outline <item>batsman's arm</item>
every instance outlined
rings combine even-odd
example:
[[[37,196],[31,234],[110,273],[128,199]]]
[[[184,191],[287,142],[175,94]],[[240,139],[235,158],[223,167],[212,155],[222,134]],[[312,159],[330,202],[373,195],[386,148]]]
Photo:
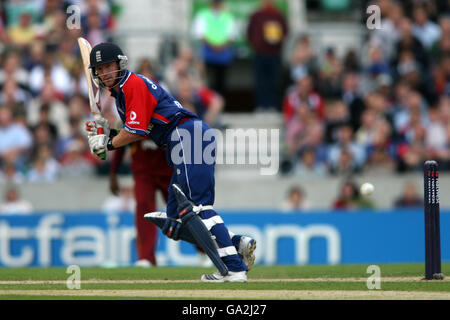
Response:
[[[125,130],[120,130],[120,132],[115,136],[108,141],[107,149],[109,150],[113,150],[138,141],[145,139],[147,137],[137,134],[131,133]]]

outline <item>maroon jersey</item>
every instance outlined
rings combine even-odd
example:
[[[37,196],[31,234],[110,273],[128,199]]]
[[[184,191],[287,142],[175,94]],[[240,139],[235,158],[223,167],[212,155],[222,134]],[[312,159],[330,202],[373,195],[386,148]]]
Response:
[[[166,157],[166,148],[158,148],[154,142],[150,138],[133,143],[131,146],[131,169],[135,178],[144,175],[172,176],[172,168],[167,164]],[[118,170],[123,158],[126,148],[121,148],[114,151],[111,166],[111,171],[116,174]]]

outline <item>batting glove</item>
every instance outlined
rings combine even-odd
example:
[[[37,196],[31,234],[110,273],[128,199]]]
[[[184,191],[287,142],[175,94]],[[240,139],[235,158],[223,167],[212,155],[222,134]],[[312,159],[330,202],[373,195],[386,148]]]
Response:
[[[102,134],[100,135],[95,135],[88,137],[88,142],[90,150],[92,154],[98,156],[96,157],[102,158],[102,154],[104,154],[107,150],[108,135]]]
[[[97,129],[95,121],[86,121],[83,130],[84,134],[89,138],[89,137],[97,135]]]
[[[101,117],[95,117],[95,121],[97,129],[98,128],[103,128],[103,133],[107,136],[111,135],[110,134],[110,124],[108,120],[100,116]]]
[[[84,133],[88,138],[91,136],[97,135],[97,131],[99,127],[103,129],[103,133],[107,136],[109,136],[110,132],[110,125],[108,120],[102,117],[97,117],[95,121],[86,121],[84,129]]]
[[[166,235],[168,237],[176,241],[179,240],[179,236],[181,228],[181,223],[175,220],[169,219],[167,219],[163,227],[162,228],[162,233]]]

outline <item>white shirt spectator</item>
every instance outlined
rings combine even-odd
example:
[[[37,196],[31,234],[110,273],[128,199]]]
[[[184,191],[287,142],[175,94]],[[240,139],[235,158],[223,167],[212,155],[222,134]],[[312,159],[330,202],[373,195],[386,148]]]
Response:
[[[436,41],[440,39],[441,35],[441,31],[438,25],[430,21],[428,21],[422,26],[420,26],[416,24],[414,24],[413,29],[413,33],[418,39],[426,49],[430,49],[431,47],[435,42]]]
[[[72,81],[70,76],[66,69],[59,63],[55,63],[52,67],[50,73],[51,82],[54,84],[56,90],[66,96],[70,94]],[[36,94],[40,92],[45,82],[45,75],[44,68],[40,65],[38,65],[32,69],[30,73],[29,82],[30,89]]]
[[[33,208],[30,202],[26,200],[20,199],[18,189],[14,186],[9,186],[6,191],[4,196],[5,200],[0,206],[0,213],[7,214],[29,214],[33,212]]]
[[[0,205],[0,213],[5,214],[28,214],[32,213],[33,209],[32,204],[25,200],[19,200],[17,201],[4,203]]]
[[[28,172],[27,177],[28,181],[32,183],[36,183],[43,182],[47,183],[56,181],[58,177],[60,168],[59,163],[55,159],[51,158],[45,161],[41,162],[38,159],[32,169]]]
[[[21,148],[25,149],[30,147],[32,142],[32,138],[30,132],[24,126],[20,124],[13,123],[6,127],[0,127],[0,154],[9,152],[15,149]]]

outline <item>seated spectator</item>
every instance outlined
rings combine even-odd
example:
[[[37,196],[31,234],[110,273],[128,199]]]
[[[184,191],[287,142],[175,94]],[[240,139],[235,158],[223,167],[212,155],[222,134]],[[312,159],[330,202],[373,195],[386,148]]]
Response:
[[[302,149],[299,160],[294,164],[293,175],[304,178],[316,177],[325,176],[327,172],[326,166],[323,162],[317,161],[316,149],[312,147],[306,147]]]
[[[331,172],[336,173],[340,171],[344,168],[347,170],[351,170],[351,172],[357,172],[361,170],[366,160],[366,158],[364,150],[358,143],[353,140],[353,131],[350,125],[346,124],[339,127],[337,134],[337,142],[333,144],[329,147],[328,160],[328,164]],[[345,164],[345,166],[341,165]]]
[[[4,161],[0,171],[0,183],[5,183],[3,184],[10,183],[15,184],[15,185],[23,183],[25,181],[25,177],[23,173],[17,170],[15,164],[11,162],[7,161]]]
[[[58,131],[58,136],[63,137],[67,136],[70,130],[69,126],[68,117],[68,113],[67,106],[57,98],[57,94],[56,89],[51,82],[43,85],[42,90],[39,95],[39,96],[33,99],[27,110],[27,121],[30,126],[35,126],[38,124],[40,116],[43,116],[39,109],[44,108],[48,109],[48,113],[49,122],[56,126]]]
[[[430,60],[439,61],[445,56],[448,56],[450,53],[450,16],[444,16],[439,19],[439,24],[441,31],[441,35],[439,39],[435,41],[429,51]]]
[[[12,110],[8,107],[4,106],[0,108],[0,162],[8,161],[15,164],[19,169],[24,167],[25,155],[31,146],[32,142],[32,138],[30,132],[24,125],[17,123],[13,117]]]
[[[433,85],[435,93],[440,96],[445,95],[450,97],[450,52],[442,57],[439,61],[437,66],[434,68],[433,77]],[[448,37],[450,38],[450,32]],[[450,45],[450,40],[449,41],[449,47]]]
[[[33,162],[31,168],[27,174],[27,180],[32,183],[46,183],[55,182],[58,178],[60,165],[55,158],[53,158],[52,152],[49,146],[41,145],[37,152],[37,156]]]
[[[100,43],[107,42],[109,38],[109,36],[102,20],[101,13],[97,10],[92,10],[87,13],[86,26],[87,24],[86,33],[86,38],[92,46],[94,46]]]
[[[365,104],[362,96],[359,90],[360,76],[355,72],[347,72],[343,74],[342,81],[341,94],[341,98],[349,108],[350,115],[350,119],[352,126],[355,131],[360,127],[361,115],[365,108]]]
[[[78,139],[72,140],[68,146],[67,151],[63,156],[61,160],[61,176],[65,178],[84,177],[93,175],[95,171],[95,163],[90,152],[87,147],[86,142],[84,137],[79,137]]]
[[[25,90],[20,87],[14,78],[8,78],[3,85],[3,89],[0,95],[0,105],[9,104],[20,104],[27,105],[31,97],[29,93]]]
[[[375,208],[374,203],[367,198],[360,195],[358,186],[355,182],[348,180],[343,183],[343,184],[340,188],[340,192],[338,197],[333,203],[333,209],[342,210],[370,209]]]
[[[180,77],[185,76],[189,76],[194,86],[198,86],[202,84],[206,83],[206,79],[205,70],[204,64],[196,58],[191,48],[186,45],[182,45],[179,51],[177,58],[172,61],[164,71],[164,80],[170,92],[176,92],[178,84]]]
[[[132,177],[128,177],[130,178],[125,178],[121,179],[120,186],[120,190],[118,195],[111,194],[102,204],[102,210],[107,213],[116,213],[125,212],[134,213],[136,209],[136,201],[134,195],[134,182]]]
[[[334,48],[329,47],[326,51],[325,58],[321,65],[319,72],[318,78],[319,90],[325,98],[335,98],[339,95],[340,91],[340,87],[343,68],[342,63],[336,54]]]
[[[0,86],[4,86],[8,79],[14,79],[20,88],[29,92],[29,88],[28,84],[29,78],[29,74],[27,70],[22,66],[22,59],[18,51],[12,50],[5,54],[5,57],[2,66],[0,70]]]
[[[447,161],[450,159],[450,155],[448,147],[450,142],[447,135],[447,125],[445,117],[443,117],[441,112],[441,108],[438,104],[429,108],[429,123],[425,135],[426,159],[433,159],[439,162],[443,161]],[[440,104],[449,103],[449,98],[447,98],[447,103],[443,97]]]
[[[371,31],[369,36],[370,38],[369,42],[374,45],[379,46],[382,48],[385,57],[390,60],[394,57],[394,50],[396,43],[401,39],[400,24],[403,17],[404,19],[404,11],[402,6],[400,2],[389,1],[384,3],[388,6],[383,8],[382,9],[382,13],[381,28],[377,29]]]
[[[394,207],[397,208],[423,208],[424,203],[423,202],[423,197],[420,196],[415,183],[410,181],[411,182],[408,182],[404,185],[403,190],[401,194],[398,198],[395,199],[394,203]]]
[[[282,211],[284,212],[288,212],[305,210],[309,208],[309,205],[305,198],[306,198],[305,192],[304,191],[301,187],[295,186],[289,190],[287,199],[282,205]]]
[[[4,194],[4,201],[0,205],[0,214],[28,214],[32,213],[33,209],[32,204],[28,201],[20,198],[18,187],[11,184],[6,186],[6,190]]]
[[[18,24],[10,28],[8,34],[9,34],[9,38],[12,44],[21,49],[27,49],[35,38],[36,36],[36,30],[32,20],[32,16],[27,12],[23,12],[20,16]]]
[[[330,101],[327,105],[326,110],[326,117],[325,121],[326,131],[326,135],[325,139],[327,143],[333,143],[337,141],[337,132],[340,126],[350,123],[350,115],[348,106],[341,100]]]
[[[205,86],[202,86],[195,88],[193,83],[188,76],[179,77],[178,87],[175,95],[177,99],[183,106],[196,114],[209,125],[214,128],[221,128],[220,119],[220,115],[224,107],[224,100],[221,95]]]
[[[297,39],[291,54],[289,63],[290,69],[290,76],[291,80],[295,83],[299,73],[307,73],[313,75],[318,74],[319,64],[318,59],[314,49],[311,44],[309,35],[302,35]]]
[[[428,66],[428,59],[426,50],[422,44],[413,33],[412,23],[409,18],[406,17],[402,19],[400,24],[401,36],[400,40],[397,43],[395,49],[395,55],[393,61],[395,67],[398,63],[400,55],[401,57],[402,52],[406,50],[414,53],[414,60],[418,62],[422,68],[426,69]]]
[[[52,84],[54,93],[58,99],[62,100],[67,97],[68,97],[71,92],[71,83],[72,83],[69,72],[68,72],[57,58],[56,53],[56,48],[48,47],[47,48],[42,65],[37,65],[31,69],[29,79],[29,86],[34,96],[38,96],[47,84]]]
[[[413,33],[419,40],[426,49],[430,49],[434,42],[438,40],[441,35],[441,31],[439,26],[435,23],[429,20],[427,11],[421,6],[419,5],[414,8],[413,13],[414,24],[413,27]]]
[[[285,97],[283,103],[283,115],[285,126],[296,117],[297,110],[300,106],[304,106],[316,113],[317,117],[322,120],[325,118],[325,105],[322,97],[315,91],[312,77],[308,73],[301,72],[296,75],[296,80],[295,87],[292,88]]]
[[[388,121],[382,117],[375,119],[372,135],[368,140],[366,145],[367,159],[365,170],[374,173],[388,172],[388,173],[392,172],[395,167],[395,146],[391,140],[391,133],[392,129]]]

